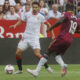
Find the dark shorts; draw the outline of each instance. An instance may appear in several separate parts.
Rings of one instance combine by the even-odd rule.
[[[69,40],[61,38],[57,37],[59,38],[55,38],[50,44],[48,50],[50,53],[57,52],[57,53],[64,54],[65,52],[70,46],[72,42],[72,40]]]

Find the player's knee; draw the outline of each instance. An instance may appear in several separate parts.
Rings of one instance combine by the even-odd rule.
[[[17,57],[18,56],[22,55],[22,50],[18,48],[16,52]]]
[[[35,56],[39,56],[39,53],[35,53],[34,52]]]
[[[39,53],[34,53],[35,55],[38,59],[42,58],[42,55]]]
[[[49,57],[49,55],[45,54],[43,55],[47,60]]]

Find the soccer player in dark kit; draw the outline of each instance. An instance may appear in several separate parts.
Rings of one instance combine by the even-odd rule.
[[[78,25],[77,18],[74,14],[74,5],[72,4],[67,4],[66,7],[66,11],[58,21],[51,27],[46,31],[50,31],[54,28],[61,24],[63,24],[61,26],[61,30],[58,36],[58,37],[53,40],[52,41],[49,46],[47,53],[45,53],[43,58],[41,58],[38,64],[36,69],[34,70],[28,69],[26,70],[34,76],[38,76],[39,73],[42,67],[47,61],[51,53],[55,52],[55,56],[56,54],[55,58],[58,64],[60,64],[62,69],[61,74],[63,77],[67,72],[67,64],[65,64],[61,56],[62,55],[63,55],[68,48],[69,48],[72,43],[73,35],[75,32]]]

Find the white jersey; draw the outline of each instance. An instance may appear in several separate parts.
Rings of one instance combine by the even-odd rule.
[[[16,4],[15,0],[9,0],[10,5],[15,6]]]
[[[57,19],[61,17],[62,16],[60,12],[58,10],[56,14],[55,14],[53,10],[50,10],[48,14],[48,19],[53,18],[57,18]]]
[[[46,8],[41,8],[40,11],[41,12],[45,14],[45,12],[48,13],[48,9]]]
[[[22,9],[23,12],[26,12],[25,6],[23,6]],[[32,6],[30,9],[31,13],[32,11]]]
[[[24,34],[24,36],[22,37],[27,38],[40,38],[40,29],[41,23],[44,23],[45,21],[45,17],[43,16],[39,13],[37,15],[33,15],[32,12],[26,13],[27,12],[23,13],[22,17],[21,17],[24,22],[25,20],[27,24],[26,27]]]
[[[12,16],[11,13],[9,13],[3,17],[5,18],[3,19],[10,20],[17,20],[21,17],[16,13],[15,12]]]
[[[5,1],[6,0],[0,0],[0,5],[4,5]]]

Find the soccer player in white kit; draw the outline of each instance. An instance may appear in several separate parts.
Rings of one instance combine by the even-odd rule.
[[[44,16],[42,16],[39,12],[39,3],[37,2],[33,2],[32,5],[32,12],[27,13],[25,12],[22,16],[20,20],[14,25],[10,26],[10,28],[17,28],[15,27],[19,25],[24,21],[26,21],[27,25],[27,26],[23,35],[23,37],[18,44],[18,45],[16,53],[16,59],[18,67],[19,70],[16,72],[15,71],[16,74],[24,72],[22,70],[22,59],[21,55],[22,57],[22,52],[30,46],[31,46],[34,51],[35,57],[36,55],[39,59],[43,57],[40,53],[40,44],[39,40],[40,36],[40,28],[41,24],[45,22],[47,25],[48,26],[50,27],[50,25],[47,21],[46,23],[45,20]],[[49,67],[48,67],[47,63],[44,65],[47,70],[48,71],[52,73],[54,71]]]

